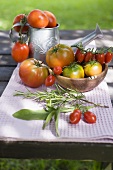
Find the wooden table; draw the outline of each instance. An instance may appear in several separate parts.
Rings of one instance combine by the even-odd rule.
[[[76,142],[66,142],[68,143],[62,142],[49,142],[27,141],[18,141],[15,139],[7,139],[2,138],[1,140],[0,138],[0,158],[27,158],[58,159],[63,159],[84,160],[95,160],[105,162],[113,162],[113,144],[107,143],[108,144],[100,143]],[[9,37],[9,31],[0,31],[0,94],[1,96],[5,88],[15,67],[16,67],[17,63],[14,62],[11,56],[11,43]],[[91,30],[77,30],[73,31],[69,30],[61,30],[60,33],[60,38],[63,39],[74,39],[78,38],[83,37],[93,31]],[[103,30],[104,35],[104,39],[96,39],[96,44],[98,47],[107,46],[112,46],[113,44],[113,30]],[[113,72],[113,60],[109,65],[109,74],[107,75],[108,85],[112,103],[113,105],[113,80],[109,79],[109,75]]]

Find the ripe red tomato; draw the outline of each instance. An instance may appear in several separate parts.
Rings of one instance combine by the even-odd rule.
[[[86,54],[82,51],[81,51],[77,52],[77,54],[75,56],[76,61],[80,63],[84,61],[85,55]]]
[[[48,69],[46,67],[42,66],[41,65],[37,60],[33,58],[28,58],[30,59],[27,59],[20,64],[19,71],[19,75],[23,83],[28,86],[31,87],[35,88],[40,86],[45,83],[45,79],[46,79],[49,73],[48,74]]]
[[[80,121],[82,112],[80,111],[82,110],[76,109],[70,114],[69,119],[70,123],[72,124],[76,124]]]
[[[45,85],[48,86],[52,86],[55,82],[55,77],[53,75],[49,75],[45,80]]]
[[[27,18],[25,14],[20,14],[16,16],[13,21],[13,25],[17,23],[22,23],[20,22],[25,23],[27,22]],[[27,26],[26,24],[22,29],[22,33],[27,33],[29,28],[28,24]],[[14,29],[16,32],[20,32],[20,30],[21,26],[15,26]]]
[[[84,59],[84,62],[89,62],[93,57],[93,53],[91,51],[87,51],[89,52],[86,52]]]
[[[96,54],[96,59],[100,64],[104,64],[105,62],[105,54],[103,53],[100,53]]]
[[[90,61],[86,63],[84,67],[84,71],[86,76],[94,76],[100,74],[102,71],[102,66],[99,62],[95,61]]]
[[[105,55],[105,63],[107,63],[111,62],[111,61],[113,57],[113,53],[108,51]]]
[[[74,60],[74,53],[71,47],[64,44],[59,44],[55,45],[54,47],[52,47],[47,51],[46,56],[46,61],[47,65],[51,68],[53,68],[57,66],[59,66],[63,68],[63,67],[68,65],[72,63]]]
[[[28,22],[30,25],[31,26],[35,28],[44,28],[48,25],[49,21],[49,20],[46,14],[42,11],[38,9],[34,9],[36,10],[32,10],[28,15]]]
[[[49,28],[56,27],[57,23],[56,17],[55,16],[52,12],[48,11],[44,11],[44,13],[48,16],[49,22],[47,26],[45,26]]]
[[[76,64],[72,63],[72,64],[66,67],[64,67],[63,71],[62,75],[63,73],[63,76],[71,78],[84,78],[84,71],[83,67],[79,64]]]
[[[15,43],[14,44],[11,51],[12,58],[17,62],[21,62],[28,58],[29,53],[29,49],[28,45],[24,43],[17,42]]]
[[[89,111],[85,111],[87,112],[84,112],[84,119],[87,123],[91,123],[91,124],[96,122],[96,115],[93,113]]]
[[[62,67],[58,66],[54,67],[53,70],[54,74],[59,75],[62,73]]]

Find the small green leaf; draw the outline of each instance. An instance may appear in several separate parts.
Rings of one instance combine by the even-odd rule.
[[[43,109],[41,110],[32,110],[26,109],[22,109],[18,111],[13,114],[13,117],[24,120],[45,120],[49,113]]]

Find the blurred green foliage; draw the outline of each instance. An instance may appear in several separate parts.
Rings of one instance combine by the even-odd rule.
[[[87,0],[59,0],[61,1],[55,0],[43,0],[39,1],[35,0],[31,1],[32,0],[23,0],[25,1],[17,0],[0,0],[0,30],[8,30],[11,28],[14,17],[19,14],[22,13],[28,14],[31,10],[35,9],[48,10],[52,12],[56,15],[57,19],[60,24],[60,29],[68,29],[72,30],[77,29],[94,29],[97,22],[100,25],[101,29],[112,29],[113,27],[113,0]]]

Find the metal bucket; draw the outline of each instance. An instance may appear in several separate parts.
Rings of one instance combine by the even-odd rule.
[[[45,64],[46,62],[46,53],[48,50],[48,49],[57,44],[60,42],[59,29],[59,25],[55,26],[57,27],[51,28],[43,28],[39,29],[31,27],[29,29],[29,37],[30,37],[29,41],[30,57],[32,57],[38,60],[40,60],[44,62]]]

